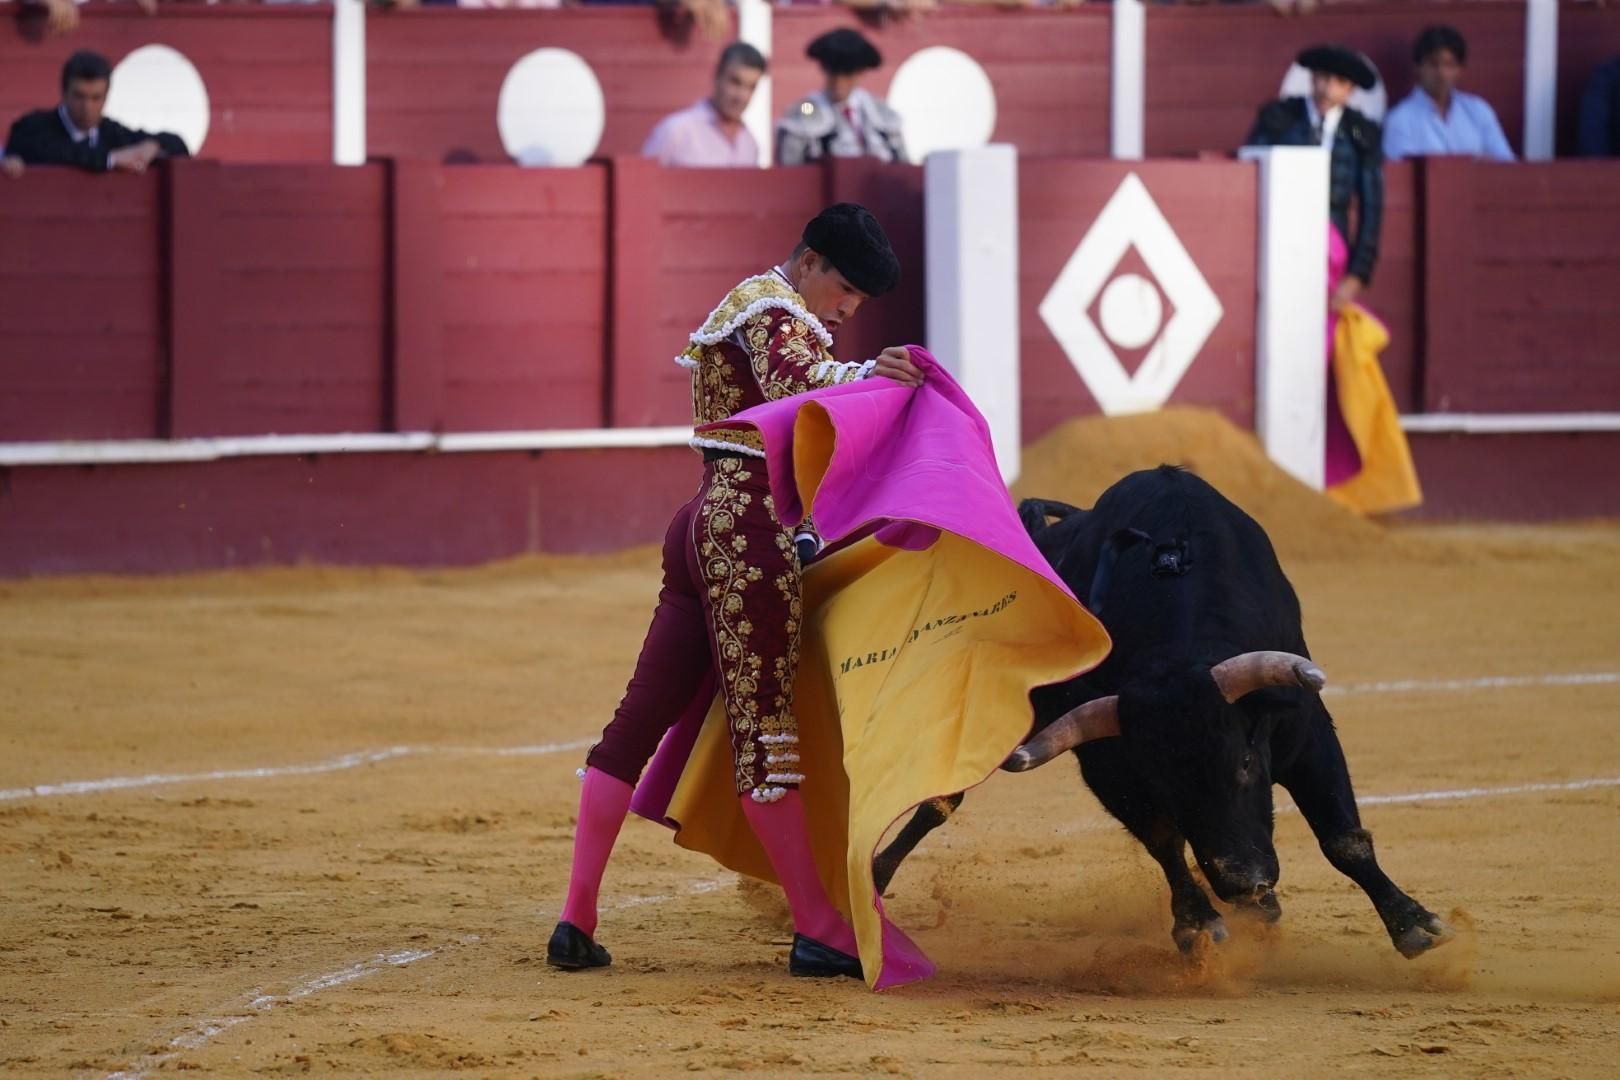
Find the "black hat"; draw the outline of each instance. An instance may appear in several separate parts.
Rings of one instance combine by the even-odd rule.
[[[817,62],[828,74],[852,74],[880,67],[882,62],[881,53],[862,35],[852,28],[839,28],[827,32],[812,40],[807,48],[806,55]]]
[[[1313,72],[1319,71],[1343,77],[1365,91],[1372,89],[1377,81],[1377,75],[1370,62],[1358,52],[1346,46],[1338,44],[1324,44],[1307,48],[1297,56],[1296,61],[1299,65]]]
[[[801,238],[805,246],[829,259],[833,265],[853,286],[869,296],[879,296],[892,290],[899,281],[900,265],[887,237],[875,217],[862,206],[852,203],[838,203],[826,208],[806,225]]]

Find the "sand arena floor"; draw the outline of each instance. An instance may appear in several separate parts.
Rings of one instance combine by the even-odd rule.
[[[858,985],[787,978],[785,909],[775,897],[672,845],[661,828],[632,820],[608,877],[600,936],[617,956],[609,971],[565,976],[543,966],[544,948],[566,878],[579,758],[620,694],[657,586],[654,555],[532,560],[457,572],[287,570],[146,580],[64,579],[0,584],[0,1071],[18,1075],[213,1073],[657,1077],[679,1072],[844,1072],[972,1078],[1020,1069],[1150,1075],[1172,1069],[1304,1077],[1329,1067],[1384,1077],[1613,1076],[1620,1040],[1620,527],[1376,530],[1270,472],[1245,439],[1198,416],[1073,427],[1033,450],[1021,491],[1087,501],[1124,467],[1189,459],[1270,527],[1305,604],[1308,636],[1337,693],[1331,700],[1358,786],[1367,820],[1391,877],[1463,930],[1456,943],[1414,963],[1396,956],[1364,895],[1326,866],[1297,813],[1278,817],[1284,922],[1270,932],[1236,923],[1233,942],[1190,962],[1172,949],[1167,897],[1156,868],[1104,815],[1066,760],[1025,776],[997,775],[899,873],[889,907],[941,965],[933,982],[878,997]]]

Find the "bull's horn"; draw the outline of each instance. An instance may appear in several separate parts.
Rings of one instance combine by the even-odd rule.
[[[1296,686],[1320,692],[1326,683],[1325,673],[1309,659],[1293,653],[1278,651],[1255,651],[1234,656],[1212,667],[1211,676],[1228,703],[1234,703],[1244,696],[1261,688],[1273,686]]]
[[[1034,768],[1087,741],[1119,735],[1118,696],[1108,696],[1091,701],[1067,712],[1013,752],[1001,767],[1006,771],[1019,772]]]

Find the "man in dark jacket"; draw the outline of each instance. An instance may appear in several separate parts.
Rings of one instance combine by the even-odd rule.
[[[1261,108],[1245,144],[1256,146],[1322,146],[1330,149],[1330,219],[1350,250],[1347,270],[1331,299],[1334,311],[1353,300],[1368,283],[1376,260],[1383,205],[1383,187],[1380,125],[1347,104],[1354,88],[1371,89],[1377,81],[1373,67],[1358,53],[1342,45],[1319,45],[1300,52],[1297,62],[1312,73],[1312,95],[1269,102]],[[1353,197],[1358,203],[1355,237],[1350,233],[1350,207]]]
[[[133,130],[102,116],[110,86],[111,67],[106,58],[85,50],[71,55],[62,71],[62,101],[53,109],[38,110],[21,117],[12,125],[5,146],[5,172],[15,176],[24,164],[69,165],[92,171],[143,172],[156,158],[188,156],[186,144],[177,135]]]

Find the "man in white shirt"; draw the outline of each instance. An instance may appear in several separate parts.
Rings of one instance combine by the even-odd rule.
[[[764,56],[751,45],[736,41],[720,54],[711,95],[680,111],[665,117],[652,131],[641,151],[643,156],[654,158],[664,165],[686,167],[756,167],[760,164],[758,144],[742,123],[742,117],[767,66]]]
[[[1451,26],[1437,25],[1423,29],[1414,46],[1418,86],[1388,113],[1384,125],[1383,152],[1388,161],[1417,156],[1458,155],[1504,161],[1516,159],[1493,108],[1482,98],[1456,89],[1467,58],[1467,44],[1461,33]]]

